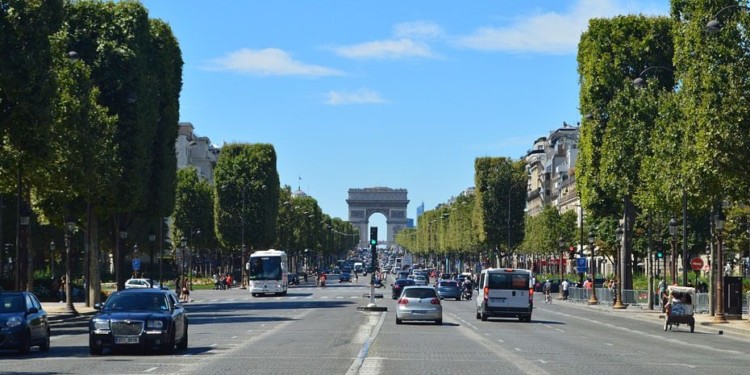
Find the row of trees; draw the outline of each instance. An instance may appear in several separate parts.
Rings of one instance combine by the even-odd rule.
[[[711,243],[711,217],[721,209],[728,215],[724,232],[727,248],[737,254],[749,255],[750,218],[747,206],[750,189],[748,145],[750,141],[750,82],[747,78],[750,62],[746,30],[750,27],[750,13],[745,3],[734,0],[703,1],[672,0],[670,17],[652,17],[632,15],[590,20],[588,30],[582,35],[578,52],[578,69],[580,80],[580,109],[584,119],[579,141],[580,155],[574,173],[582,201],[585,223],[582,231],[593,234],[601,255],[615,257],[615,230],[623,224],[624,233],[620,269],[624,288],[632,287],[632,266],[649,257],[653,248],[669,249],[669,219],[674,216],[687,235],[684,244],[689,258],[703,253]],[[506,174],[495,177],[496,184],[487,185],[486,169],[479,166],[486,160],[476,159],[477,198],[466,198],[467,204],[473,203],[475,213],[486,213],[470,217],[474,232],[458,243],[454,231],[470,219],[454,214],[457,203],[425,213],[416,230],[399,236],[399,244],[418,252],[474,252],[478,250],[518,251],[525,253],[558,254],[561,240],[569,246],[581,243],[573,217],[548,209],[538,216],[525,218],[525,229],[513,226],[523,223],[522,203],[525,199],[526,176],[519,177],[519,196],[509,200],[520,205],[508,215],[503,207],[514,179]],[[707,23],[715,19],[722,28],[714,33],[707,32]],[[638,77],[647,84],[642,89],[633,84]]]
[[[287,251],[295,261],[304,255],[330,257],[339,256],[356,247],[359,237],[358,230],[349,223],[324,213],[314,198],[302,194],[294,195],[289,186],[280,187],[275,151],[272,145],[235,143],[222,146],[214,173],[214,185],[199,178],[197,170],[191,167],[179,170],[174,218],[171,236],[176,239],[191,238],[194,246],[200,249],[210,249],[226,255],[240,254],[243,258],[255,249],[275,248]],[[201,229],[200,236],[195,236],[196,229]]]
[[[176,178],[175,146],[183,63],[179,46],[169,26],[161,20],[149,19],[147,10],[138,2],[117,2],[45,0],[0,1],[0,48],[4,56],[0,60],[0,190],[6,203],[12,196],[16,202],[16,227],[19,217],[31,216],[31,225],[14,240],[20,267],[16,282],[20,288],[32,290],[34,256],[52,239],[61,237],[61,230],[45,232],[44,225],[60,229],[67,218],[73,218],[85,230],[90,282],[94,300],[99,298],[98,248],[119,247],[122,233],[130,231],[131,239],[144,239],[160,217],[169,216],[173,210]],[[122,269],[123,252],[117,251],[117,270]],[[3,242],[7,241],[9,231],[2,231]],[[125,280],[118,271],[118,285]]]
[[[83,273],[90,286],[89,301],[96,302],[100,300],[101,254],[113,253],[118,290],[122,288],[129,268],[125,260],[137,244],[153,243],[151,251],[160,251],[171,236],[173,248],[179,247],[181,237],[191,238],[199,246],[232,255],[245,243],[248,250],[271,246],[294,251],[309,249],[319,254],[354,247],[359,236],[352,227],[323,213],[312,197],[292,198],[290,188],[280,188],[274,148],[269,145],[229,145],[223,149],[217,166],[214,187],[199,179],[195,169],[177,171],[176,146],[183,61],[179,45],[169,26],[161,20],[149,18],[147,10],[137,1],[118,2],[47,0],[0,0],[0,207],[0,244],[15,244],[0,260],[3,272],[14,264],[16,280],[10,284],[20,289],[33,290],[34,272],[46,266],[43,255],[50,248],[50,264],[65,250],[63,223],[74,220],[77,233],[72,244],[75,248],[83,233]],[[169,216],[174,224],[170,235],[163,224]],[[30,223],[20,220],[30,216]]]

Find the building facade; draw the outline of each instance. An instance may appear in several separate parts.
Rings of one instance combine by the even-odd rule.
[[[177,140],[175,145],[177,158],[177,165],[178,169],[184,168],[190,166],[195,167],[200,178],[207,180],[210,184],[214,184],[214,170],[220,150],[212,145],[208,137],[202,137],[195,134],[193,124],[189,122],[181,122],[179,125],[179,131]]]

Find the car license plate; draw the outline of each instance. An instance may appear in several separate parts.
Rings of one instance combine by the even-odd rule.
[[[506,298],[490,298],[490,301],[493,303],[504,303],[506,300]]]
[[[115,344],[138,344],[139,342],[139,337],[135,336],[137,337],[115,337]]]
[[[425,310],[412,310],[412,313],[415,314],[424,314],[428,312]]]

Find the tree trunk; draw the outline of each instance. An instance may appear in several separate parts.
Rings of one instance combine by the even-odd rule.
[[[99,264],[100,254],[97,238],[98,238],[98,221],[92,207],[88,208],[87,218],[89,230],[87,241],[88,241],[89,257],[89,280],[87,280],[89,286],[88,290],[89,296],[89,301],[92,306],[97,303],[101,303],[101,277]]]
[[[621,284],[623,289],[633,289],[632,268],[632,241],[635,219],[635,209],[629,195],[624,198],[624,214],[623,218],[624,228],[623,239],[625,245],[621,247],[620,254],[619,276],[621,274]]]

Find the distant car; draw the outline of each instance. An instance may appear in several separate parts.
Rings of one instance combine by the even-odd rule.
[[[401,293],[406,286],[414,286],[415,284],[416,283],[412,280],[408,279],[400,279],[395,281],[392,285],[392,299],[397,299],[401,294]]]
[[[160,282],[152,279],[144,278],[132,278],[125,281],[125,289],[129,289],[148,288],[160,289]],[[162,284],[161,289],[168,290],[168,287]]]
[[[293,273],[289,273],[287,277],[288,277],[288,285],[299,285],[299,279],[298,275]]]
[[[29,292],[21,291],[1,291],[0,296],[0,349],[14,349],[23,354],[29,354],[31,346],[38,346],[41,352],[49,352],[50,344],[50,328],[47,314],[34,294]]]
[[[345,272],[339,275],[339,282],[351,282],[351,276],[349,273]]]
[[[115,292],[108,297],[104,305],[97,304],[93,307],[100,311],[89,321],[89,349],[91,355],[102,355],[104,348],[138,348],[146,350],[156,348],[172,353],[176,348],[182,350],[186,349],[188,345],[188,317],[182,305],[173,292],[150,288],[137,288]]]
[[[441,280],[437,282],[436,290],[438,294],[441,299],[450,298],[457,300],[461,300],[461,289],[457,281],[451,280]]]
[[[415,275],[414,280],[415,280],[415,284],[420,286],[424,286],[428,285],[428,281],[426,276],[419,274],[420,275]]]
[[[402,324],[403,321],[420,321],[431,320],[438,325],[442,325],[442,307],[439,296],[433,287],[425,286],[411,286],[405,287],[397,302],[396,313],[396,324]]]

